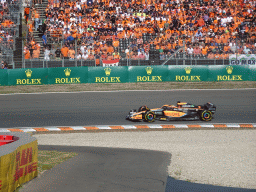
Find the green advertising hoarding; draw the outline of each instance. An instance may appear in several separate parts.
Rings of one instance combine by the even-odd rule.
[[[0,86],[7,86],[8,84],[8,70],[6,69],[0,69]]]
[[[129,82],[128,75],[128,67],[123,67],[117,66],[119,67],[114,66],[116,67],[89,67],[88,70],[88,83],[124,83]]]
[[[256,81],[256,65],[250,65],[249,67],[250,73],[248,81]]]
[[[38,68],[29,68],[25,69],[12,69],[8,70],[8,85],[37,85],[48,84],[48,69],[46,68],[42,69]]]
[[[216,66],[208,66],[209,74],[208,81],[248,81],[248,80],[250,73],[249,66],[247,65],[229,65],[227,66],[223,65],[220,65]]]
[[[167,81],[168,73],[168,66],[130,66],[129,68],[128,66],[129,78],[129,82],[158,82]]]
[[[208,67],[206,66],[194,66],[184,65],[180,66],[168,66],[168,72],[169,72],[167,81],[186,82],[194,82],[207,81],[208,79]]]
[[[49,68],[48,71],[48,84],[74,84],[87,83],[88,81],[88,67],[70,67],[64,68],[60,67],[62,68]]]
[[[175,65],[171,66],[137,66],[99,67],[88,67],[42,68],[12,69],[4,69],[0,70],[0,86],[13,85],[32,85],[55,84],[69,84],[92,83],[125,83],[132,82],[130,83],[139,82],[162,82],[166,81],[187,82],[216,81],[256,81],[256,65],[218,65],[208,66]]]

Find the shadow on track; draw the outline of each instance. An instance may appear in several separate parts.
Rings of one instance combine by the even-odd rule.
[[[134,192],[157,192],[165,190],[167,174],[167,166],[169,165],[171,157],[169,153],[157,151],[130,149],[95,147],[82,147],[60,146],[38,146],[39,150],[53,150],[71,152],[76,152],[78,155],[56,166],[50,170],[45,172],[41,175],[23,186],[20,192],[24,191],[29,192],[68,192],[73,191],[80,192]]]
[[[256,191],[255,189],[248,189],[240,188],[226,187],[210,185],[205,184],[191,183],[187,181],[177,180],[171,177],[168,177],[167,179],[167,183],[166,187],[165,192],[251,192]]]

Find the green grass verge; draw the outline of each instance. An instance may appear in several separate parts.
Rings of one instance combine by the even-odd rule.
[[[39,175],[43,173],[43,172],[52,168],[58,164],[59,164],[77,155],[77,153],[71,152],[65,152],[53,151],[39,150],[38,153],[38,171]]]
[[[152,82],[142,83],[120,83],[98,84],[76,84],[54,85],[34,85],[4,86],[0,87],[0,94],[23,93],[31,93],[52,92],[68,92],[91,91],[106,91],[129,90],[161,90],[184,89],[227,89],[250,88],[256,88],[256,81],[241,81],[243,82],[235,81],[226,81],[224,82],[158,82],[150,83]]]

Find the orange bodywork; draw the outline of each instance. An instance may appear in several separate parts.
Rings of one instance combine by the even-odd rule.
[[[136,115],[130,118],[133,119],[138,119],[136,120],[142,119],[142,114],[137,114],[139,115]]]

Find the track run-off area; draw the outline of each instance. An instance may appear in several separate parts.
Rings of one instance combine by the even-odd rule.
[[[99,132],[51,134],[39,134],[33,135],[38,138],[39,149],[71,151],[79,151],[79,156],[57,166],[40,177],[32,181],[20,191],[26,191],[34,189],[53,191],[58,189],[62,191],[74,188],[78,191],[84,191],[84,185],[88,182],[88,191],[110,191],[114,189],[118,191],[224,191],[244,191],[256,189],[256,159],[255,155],[256,147],[256,128],[240,129],[231,129],[226,130],[203,129],[193,130],[157,131]],[[191,90],[135,91],[86,92],[68,93],[16,94],[0,95],[1,106],[0,111],[0,131],[5,129],[12,128],[92,126],[108,126],[129,125],[136,126],[142,124],[151,125],[208,124],[256,124],[256,112],[255,108],[256,98],[256,89],[240,89],[222,90]],[[186,102],[197,105],[201,105],[210,102],[216,105],[217,109],[213,120],[209,122],[195,121],[158,121],[151,123],[126,121],[125,117],[131,109],[137,109],[142,105],[146,105],[150,108],[160,107],[165,104],[171,104],[175,105],[177,101]],[[70,186],[61,185],[64,181],[70,181]],[[49,182],[49,178],[53,178],[53,182]],[[135,186],[131,188],[131,181]],[[72,174],[77,175],[72,178]],[[80,172],[71,171],[75,170]]]

